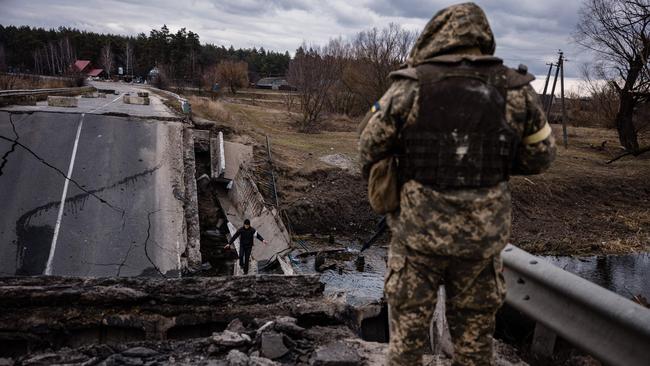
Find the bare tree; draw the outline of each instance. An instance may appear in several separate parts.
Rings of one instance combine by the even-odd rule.
[[[127,75],[132,76],[133,74],[134,52],[132,43],[129,41],[127,41],[125,47],[126,68],[125,73]]]
[[[598,66],[603,77],[607,79],[618,94],[619,104],[615,119],[621,145],[629,152],[636,155],[650,148],[640,149],[637,136],[638,130],[634,124],[634,117],[635,109],[639,104],[650,100],[650,72],[648,62],[650,54],[650,3],[646,0],[586,0],[582,8],[575,38],[578,43],[595,52],[599,61]]]
[[[359,95],[365,97],[366,107],[378,100],[388,88],[390,84],[388,74],[398,68],[400,64],[404,63],[412,46],[416,39],[417,33],[403,29],[398,24],[392,23],[380,30],[376,28],[358,33],[352,43],[352,54],[353,60],[349,65],[349,69],[346,73],[345,84],[353,91]]]
[[[4,44],[0,43],[0,72],[5,72],[7,71],[6,56]]]
[[[231,92],[234,94],[238,88],[244,87],[248,85],[248,65],[246,62],[242,61],[224,60],[217,65],[216,72],[217,80],[229,87]]]
[[[109,78],[113,69],[113,64],[114,62],[113,55],[110,44],[106,44],[102,49],[100,53],[100,63],[106,72]]]
[[[299,100],[300,114],[299,123],[301,131],[308,132],[316,130],[331,90],[340,80],[342,73],[342,65],[341,58],[336,55],[333,48],[327,47],[322,48],[314,46],[308,48],[304,44],[301,48],[302,52],[297,52],[295,57],[290,64],[288,74],[288,82],[299,90],[295,95]]]

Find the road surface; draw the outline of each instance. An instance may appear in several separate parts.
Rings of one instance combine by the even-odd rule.
[[[99,277],[106,276],[161,276],[176,277],[180,274],[181,256],[186,244],[184,225],[183,195],[182,126],[180,122],[126,116],[100,115],[106,112],[124,113],[141,116],[169,117],[174,115],[157,99],[153,97],[151,106],[123,105],[121,95],[109,95],[108,98],[80,98],[78,108],[53,108],[42,105],[27,107],[10,107],[0,112],[0,136],[19,141],[20,145],[0,139],[0,201],[3,212],[0,218],[0,275],[34,275],[38,274]],[[135,92],[128,84],[107,83],[97,87],[118,89],[118,93]],[[21,110],[31,113],[12,113]]]

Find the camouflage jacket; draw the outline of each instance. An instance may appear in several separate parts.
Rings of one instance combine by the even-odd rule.
[[[508,183],[504,182],[494,187],[477,189],[464,189],[439,192],[412,180],[402,184],[400,195],[400,210],[389,215],[389,223],[394,235],[410,239],[414,250],[424,254],[478,258],[486,258],[499,252],[509,240],[511,217],[511,203]],[[372,164],[394,153],[399,143],[400,127],[416,121],[418,114],[418,92],[419,86],[414,68],[407,68],[391,74],[393,84],[368,114],[361,126],[359,148],[361,165],[366,176]],[[514,174],[537,174],[547,169],[555,156],[555,141],[536,93],[529,84],[507,90],[506,117],[508,122],[523,139],[514,163]]]

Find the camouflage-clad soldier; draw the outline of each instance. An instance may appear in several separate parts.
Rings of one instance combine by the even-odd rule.
[[[361,127],[360,156],[365,176],[375,163],[390,156],[397,156],[400,187],[398,210],[388,214],[388,222],[392,232],[385,291],[390,307],[390,329],[389,365],[417,365],[428,346],[428,328],[435,304],[438,285],[444,283],[447,293],[447,316],[454,345],[454,365],[493,365],[492,342],[495,314],[506,296],[500,254],[509,239],[511,222],[511,197],[507,181],[510,174],[537,174],[548,168],[555,156],[555,142],[537,96],[529,83],[534,79],[522,65],[518,70],[506,68],[500,59],[492,56],[495,46],[493,35],[483,11],[472,2],[449,7],[437,13],[426,26],[410,54],[406,67],[391,74],[392,85],[368,115]]]

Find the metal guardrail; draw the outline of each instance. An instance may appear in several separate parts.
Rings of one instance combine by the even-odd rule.
[[[90,90],[94,88],[86,86],[84,87],[56,88],[44,89],[26,89],[4,90],[0,90],[0,97],[5,97],[28,96],[45,94],[60,93],[64,93],[82,91],[85,89]]]
[[[650,365],[650,310],[584,279],[563,270],[512,245],[508,245],[502,253],[505,268],[504,273],[508,291],[506,299],[507,303],[535,320],[567,341],[611,365],[640,366]]]

